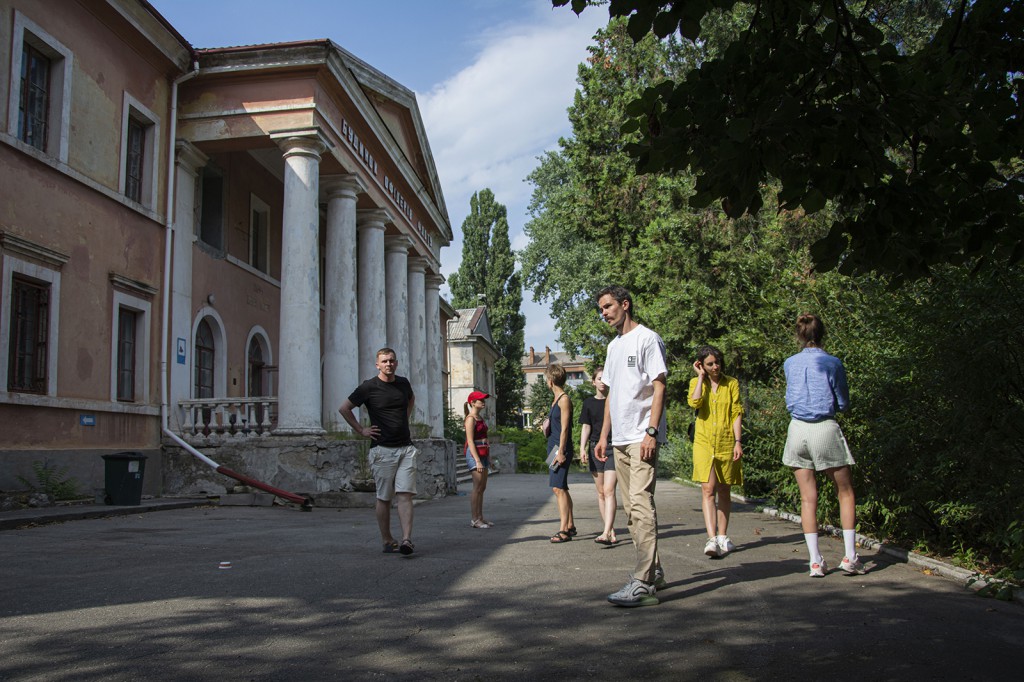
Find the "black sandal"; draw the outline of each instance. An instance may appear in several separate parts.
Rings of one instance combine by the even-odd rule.
[[[414,546],[412,542],[408,539],[404,539],[399,547],[400,553],[404,555],[411,555],[414,551]]]
[[[560,531],[550,538],[550,542],[555,544],[560,543],[567,542],[572,540],[570,533],[566,531]]]
[[[571,526],[567,531],[570,536],[575,536],[579,533],[578,532],[575,526]]]

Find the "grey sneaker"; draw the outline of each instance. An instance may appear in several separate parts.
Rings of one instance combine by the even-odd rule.
[[[719,555],[723,557],[735,550],[735,545],[728,536],[722,536],[716,540],[719,550]]]
[[[716,558],[721,556],[721,551],[718,544],[717,539],[713,537],[709,537],[704,548],[704,554],[712,558]]]
[[[659,566],[655,570],[655,580],[654,585],[657,590],[661,590],[667,588],[667,582],[663,568]]]
[[[656,587],[652,584],[641,581],[635,578],[631,578],[619,591],[608,596],[607,598],[610,603],[620,606],[627,607],[634,607],[652,605],[657,605],[659,601],[656,596]]]

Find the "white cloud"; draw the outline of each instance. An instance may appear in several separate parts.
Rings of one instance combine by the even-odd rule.
[[[553,11],[538,12],[529,22],[497,27],[490,32],[475,61],[446,81],[438,84],[418,98],[456,238],[443,255],[442,268],[446,276],[456,269],[461,259],[461,226],[469,208],[471,193],[489,186],[498,200],[508,208],[511,239],[515,249],[527,244],[522,230],[532,187],[524,181],[543,151],[556,148],[558,139],[570,132],[566,110],[573,101],[578,64],[588,56],[586,49],[597,29],[605,24],[608,14],[599,8],[578,16],[564,8]],[[532,302],[527,291],[523,308],[527,316],[527,344],[542,348],[556,345],[553,324],[547,309]]]

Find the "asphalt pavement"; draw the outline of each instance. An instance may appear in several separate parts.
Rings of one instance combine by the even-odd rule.
[[[620,508],[617,546],[594,544],[600,525],[593,486],[585,473],[570,478],[579,536],[559,546],[547,540],[557,528],[557,509],[544,475],[492,476],[485,498],[485,515],[497,525],[489,529],[470,528],[468,495],[453,496],[415,506],[414,555],[382,554],[372,509],[200,506],[141,513],[125,507],[122,514],[0,531],[0,680],[551,680],[560,679],[639,680],[723,679],[964,680],[1020,679],[1024,641],[1024,606],[977,597],[963,586],[869,549],[860,553],[871,571],[864,576],[847,576],[835,569],[823,579],[808,578],[805,546],[799,526],[735,502],[730,533],[738,549],[723,559],[706,558],[699,492],[691,487],[659,480],[657,494],[661,555],[668,582],[656,606],[629,609],[612,606],[605,599],[626,581],[635,556]],[[822,551],[832,567],[843,557],[841,541],[823,536]]]

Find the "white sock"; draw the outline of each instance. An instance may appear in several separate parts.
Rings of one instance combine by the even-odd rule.
[[[856,533],[855,529],[843,529],[843,535],[845,550],[845,556],[851,561],[856,561],[857,557],[856,546]]]
[[[804,536],[807,546],[811,563],[820,563],[822,558],[818,546],[818,533],[805,533]]]

